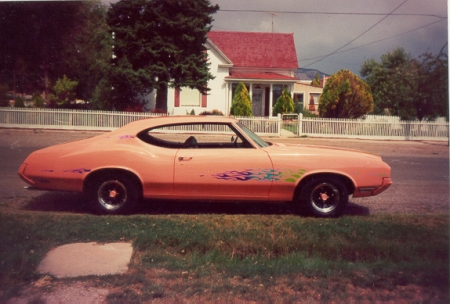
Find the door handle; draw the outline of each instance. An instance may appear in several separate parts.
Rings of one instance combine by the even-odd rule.
[[[193,159],[192,157],[179,157],[179,159],[178,157],[179,161],[189,161]]]

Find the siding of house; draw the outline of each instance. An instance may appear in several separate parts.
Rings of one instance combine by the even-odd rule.
[[[218,110],[227,116],[231,107],[233,85],[241,81],[248,85],[251,95],[254,86],[262,90],[263,100],[257,106],[255,113],[262,115],[271,115],[273,104],[273,86],[288,86],[292,92],[295,80],[294,72],[297,68],[297,60],[293,34],[242,32],[227,32],[213,31],[208,34],[207,52],[211,75],[215,75],[215,79],[209,81],[208,86],[210,90],[206,99],[198,106],[187,106],[187,104],[196,104],[182,101],[183,94],[177,95],[174,89],[168,89],[168,114],[173,115],[184,115],[193,111],[197,114],[206,111]]]
[[[215,77],[215,79],[209,81],[208,86],[210,90],[208,93],[205,107],[201,106],[196,107],[192,106],[175,106],[175,89],[168,89],[168,113],[171,115],[185,115],[187,111],[189,114],[193,109],[196,115],[204,111],[210,111],[216,109],[227,115],[231,105],[227,105],[227,90],[223,80],[229,75],[229,68],[221,67],[218,65],[227,64],[217,51],[211,48],[208,48],[208,59],[210,64],[210,71]]]
[[[299,83],[295,83],[293,93],[296,94],[303,94],[303,108],[309,110],[309,104],[311,96],[311,94],[317,95],[317,94],[321,95],[323,91],[323,87],[315,87],[308,84],[297,82]],[[318,100],[316,100],[315,109],[317,113],[314,114],[318,114]]]

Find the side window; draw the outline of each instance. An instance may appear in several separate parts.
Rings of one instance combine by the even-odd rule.
[[[241,135],[236,133],[228,124],[220,124],[209,123],[205,124],[183,124],[163,126],[150,129],[140,133],[138,136],[143,141],[156,146],[168,148],[179,149],[199,148],[208,149],[233,148],[254,148]]]

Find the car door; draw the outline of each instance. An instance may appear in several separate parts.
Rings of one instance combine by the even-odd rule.
[[[268,197],[269,192],[272,184],[272,175],[273,169],[271,160],[264,150],[255,148],[197,148],[195,149],[179,149],[177,153],[175,161],[174,184],[174,193],[176,197],[211,199],[259,199]]]

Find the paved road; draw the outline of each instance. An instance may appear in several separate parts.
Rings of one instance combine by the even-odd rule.
[[[417,213],[447,213],[449,200],[449,150],[446,142],[396,142],[332,139],[295,138],[291,139],[267,139],[281,142],[324,145],[353,148],[380,154],[392,169],[393,186],[384,193],[375,197],[356,199],[351,198],[347,214],[364,215],[384,212]],[[17,169],[28,154],[37,149],[63,142],[77,140],[99,134],[95,132],[44,131],[0,129],[0,174],[2,182],[0,186],[0,204],[32,210],[76,212],[89,212],[85,205],[79,203],[85,200],[83,196],[60,192],[28,191],[23,189],[25,183],[20,180],[17,174]],[[207,212],[230,213],[284,213],[289,212],[288,207],[260,204],[247,204],[243,206],[234,204],[188,204],[159,202],[146,204],[140,212],[147,213],[203,213]]]

